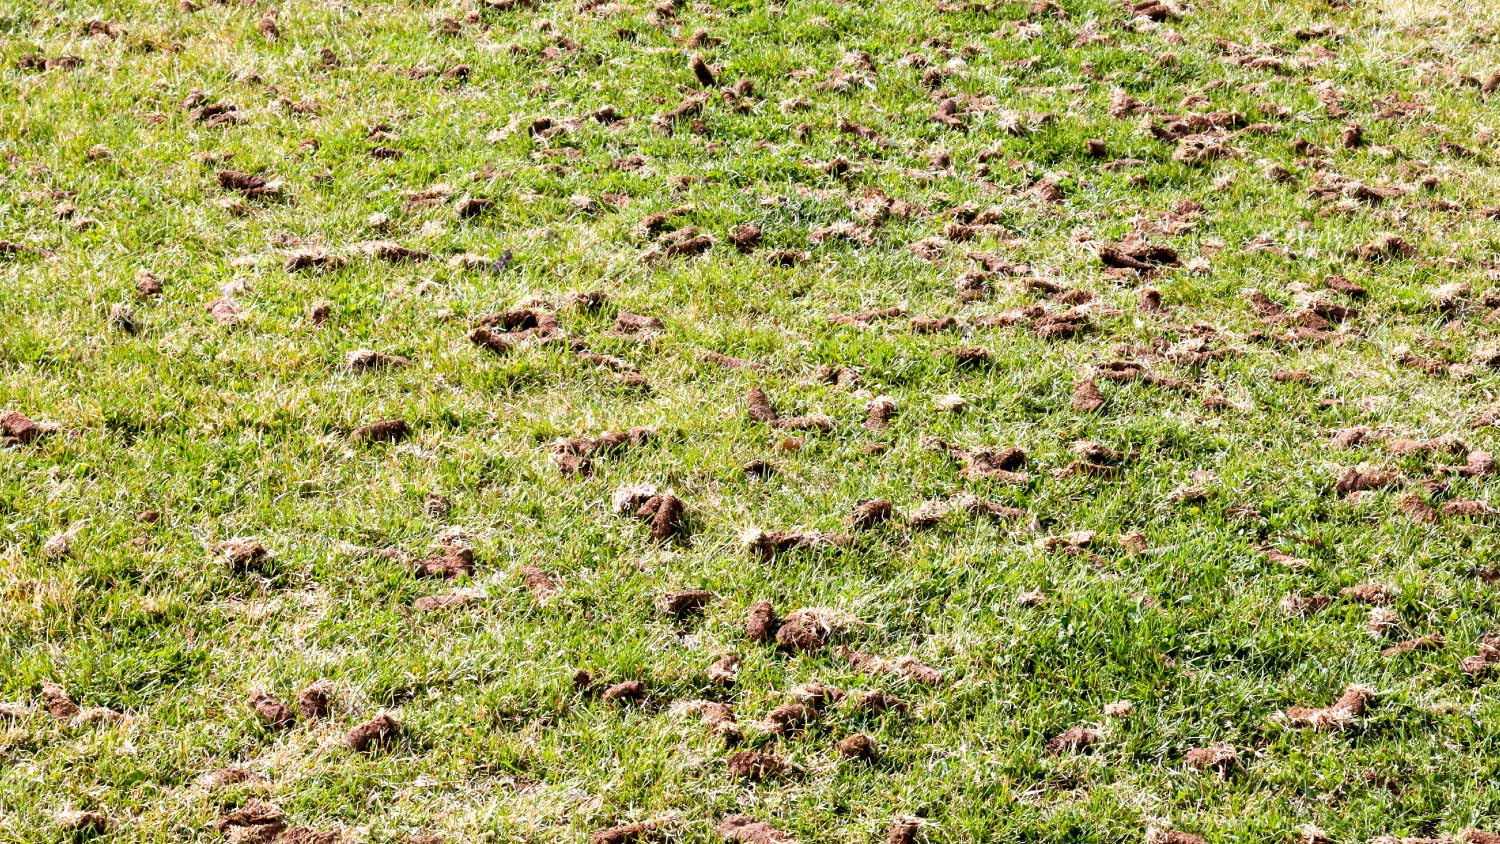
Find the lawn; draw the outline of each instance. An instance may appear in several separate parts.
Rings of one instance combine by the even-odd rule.
[[[1403,0],[730,1],[365,0],[10,0],[0,11],[0,800],[0,843],[226,841],[242,844],[1028,842],[1500,842],[1500,466],[1500,6]]]

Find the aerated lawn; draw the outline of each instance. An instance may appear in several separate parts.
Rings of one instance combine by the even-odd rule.
[[[1202,842],[1500,841],[1500,727],[1500,253],[1500,6],[1427,0],[831,0],[691,2],[548,0],[9,0],[0,20],[0,842],[221,842],[248,844]]]

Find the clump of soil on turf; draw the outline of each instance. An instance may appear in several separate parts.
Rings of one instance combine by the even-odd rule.
[[[387,747],[394,743],[401,733],[401,726],[394,718],[386,714],[380,714],[368,721],[351,728],[346,734],[344,740],[345,745],[356,752],[369,752]]]
[[[1016,521],[1028,516],[1025,510],[993,502],[985,501],[969,493],[961,493],[947,499],[940,499],[924,502],[911,513],[907,523],[914,529],[924,529],[933,527],[952,514],[963,514],[971,516],[981,516],[1001,521]]]
[[[1336,492],[1343,494],[1382,489],[1399,483],[1401,479],[1400,473],[1393,470],[1385,470],[1350,468],[1339,476],[1335,485]]]
[[[257,540],[245,538],[237,538],[222,542],[216,548],[224,559],[232,572],[239,574],[257,573],[265,570],[271,559],[271,554],[264,544]]]
[[[1372,583],[1364,583],[1340,589],[1340,596],[1352,601],[1374,606],[1387,606],[1394,600],[1394,591],[1389,587],[1382,584]]]
[[[747,613],[744,627],[747,638],[755,642],[767,642],[772,640],[776,637],[780,623],[776,615],[773,605],[768,601],[760,601],[753,605]]]
[[[594,458],[623,452],[627,448],[637,447],[649,441],[655,435],[652,428],[638,426],[625,431],[607,431],[596,438],[580,437],[559,440],[553,443],[550,449],[559,470],[564,474],[592,474]]]
[[[1489,672],[1492,667],[1500,666],[1500,637],[1485,637],[1479,641],[1475,655],[1464,658],[1461,662],[1460,667],[1470,677],[1478,678]]]
[[[358,443],[398,442],[406,438],[411,432],[411,428],[406,421],[399,419],[391,419],[368,424],[355,428],[350,434],[351,441]]]
[[[790,771],[790,766],[780,757],[768,751],[748,750],[731,754],[726,761],[729,773],[736,778],[759,782],[784,775]]]
[[[557,592],[558,587],[553,578],[540,568],[534,565],[523,565],[520,569],[520,574],[524,583],[534,596],[540,599],[548,598]]]
[[[656,604],[658,610],[665,614],[680,619],[699,613],[714,599],[715,595],[711,591],[699,589],[664,592],[658,598]]]
[[[1306,617],[1321,611],[1333,603],[1333,597],[1322,594],[1303,595],[1295,594],[1287,594],[1280,603],[1280,608],[1284,615],[1296,617]]]
[[[639,680],[627,680],[612,685],[606,688],[600,698],[607,702],[618,702],[625,703],[642,701],[646,695],[646,688],[643,682]]]
[[[885,396],[878,396],[870,400],[866,407],[867,418],[864,424],[866,429],[872,431],[881,431],[889,427],[890,421],[897,411],[897,403],[892,399]]]
[[[1432,633],[1426,635],[1402,641],[1383,649],[1380,654],[1384,657],[1390,658],[1409,653],[1437,650],[1443,648],[1447,642],[1441,633]]]
[[[750,551],[760,558],[769,560],[780,554],[802,549],[843,547],[849,545],[853,541],[851,536],[840,534],[829,534],[813,531],[789,530],[768,531],[752,530],[744,536],[745,544]]]
[[[648,820],[613,827],[595,832],[590,836],[590,844],[639,844],[656,839],[662,830],[664,820]]]
[[[711,681],[722,686],[732,686],[737,681],[741,663],[739,656],[732,654],[728,654],[714,661],[705,672]]]
[[[1194,748],[1188,751],[1183,759],[1188,767],[1198,770],[1213,771],[1223,775],[1239,765],[1239,753],[1232,745],[1224,744],[1218,744],[1210,746]]]
[[[685,538],[686,534],[686,508],[684,503],[671,493],[661,493],[648,498],[634,513],[635,517],[649,523],[651,539],[660,542]]]
[[[44,681],[41,685],[41,696],[43,705],[51,716],[58,721],[68,721],[80,714],[80,708],[72,699],[66,690],[58,684]]]
[[[871,761],[877,759],[879,755],[878,747],[875,741],[866,734],[854,734],[837,742],[835,748],[839,755],[844,758]]]
[[[295,715],[292,709],[264,692],[257,692],[249,699],[249,704],[261,721],[277,729],[283,729],[291,726],[295,720]]]
[[[791,836],[763,822],[746,815],[732,815],[724,818],[716,827],[716,832],[723,840],[740,844],[787,844],[792,841]]]
[[[461,545],[451,544],[443,547],[439,552],[420,561],[416,565],[417,576],[447,579],[451,580],[461,576],[472,576],[475,569],[475,557],[472,549]]]
[[[1099,733],[1092,728],[1083,726],[1075,726],[1054,737],[1046,743],[1046,751],[1052,754],[1073,753],[1083,752],[1094,746],[1100,739]]]
[[[1285,714],[1288,722],[1295,726],[1308,727],[1318,730],[1340,730],[1349,727],[1363,715],[1374,698],[1374,694],[1371,690],[1358,686],[1349,686],[1337,700],[1329,706],[1320,708],[1298,707],[1290,707]]]
[[[870,715],[878,715],[888,711],[900,713],[907,712],[908,704],[899,698],[883,690],[877,689],[851,696],[849,705],[854,711]]]
[[[13,410],[0,413],[0,431],[4,432],[0,440],[0,445],[26,445],[33,444],[55,432],[55,428],[37,423],[22,413]]]
[[[257,800],[251,800],[242,806],[226,813],[210,824],[213,829],[224,834],[237,844],[263,844],[272,840],[286,828],[284,815],[279,807]]]
[[[332,684],[325,680],[319,680],[301,691],[298,695],[297,700],[298,711],[303,719],[310,720],[318,720],[327,716],[330,710],[332,701]]]
[[[847,629],[851,621],[845,614],[822,608],[802,608],[789,613],[776,632],[776,641],[779,648],[790,653],[819,651],[836,635]]]
[[[921,820],[916,818],[898,818],[889,825],[886,834],[886,844],[917,844],[921,834],[922,824]]]
[[[423,612],[437,613],[466,606],[474,601],[474,597],[468,593],[457,592],[441,594],[422,596],[415,599],[412,605],[414,609]]]
[[[851,513],[847,521],[849,529],[855,531],[867,530],[893,518],[895,514],[894,507],[890,501],[883,499],[873,499],[859,503]]]
[[[412,364],[411,359],[402,356],[384,353],[369,349],[357,349],[346,354],[342,363],[342,368],[346,371],[356,373],[370,372],[382,369],[408,366]]]

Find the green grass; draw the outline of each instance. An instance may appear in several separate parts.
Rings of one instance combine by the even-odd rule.
[[[463,0],[279,4],[277,40],[256,32],[265,5],[14,0],[0,15],[0,236],[34,249],[0,257],[0,406],[60,428],[39,443],[0,450],[0,698],[22,708],[0,722],[0,843],[70,840],[59,811],[102,811],[116,841],[218,840],[208,823],[253,798],[280,806],[289,825],[338,830],[346,841],[578,841],[617,823],[673,816],[662,837],[709,843],[722,816],[750,813],[804,842],[878,841],[896,816],[921,816],[927,842],[1140,841],[1152,827],[1228,841],[1292,840],[1309,823],[1341,842],[1500,828],[1500,696],[1460,666],[1496,628],[1500,597],[1478,573],[1500,562],[1495,529],[1484,519],[1411,520],[1396,504],[1428,478],[1448,481],[1430,500],[1494,499],[1495,477],[1445,477],[1458,454],[1396,456],[1379,437],[1459,437],[1468,449],[1495,449],[1495,431],[1468,423],[1500,398],[1500,374],[1430,375],[1398,362],[1402,350],[1464,364],[1500,344],[1487,296],[1500,295],[1495,98],[1462,81],[1500,69],[1494,12],[1413,2],[1202,0],[1162,25],[1137,25],[1111,1],[1061,0],[1066,16],[1032,15],[1021,1],[940,13],[930,0],[686,3],[664,18],[645,3],[542,2],[510,11]],[[789,655],[745,638],[743,615],[762,598],[778,608],[833,607],[859,620],[842,642],[890,658],[909,654],[944,673],[936,687],[857,671],[830,651]],[[1091,331],[1060,341],[973,321],[1047,300],[1004,275],[981,300],[960,304],[953,289],[972,251],[992,252],[1094,298]],[[901,515],[961,491],[1029,511],[1014,525],[956,516],[920,532],[895,519],[842,546],[756,559],[741,540],[749,529],[839,531],[856,502],[886,497]],[[632,387],[556,343],[491,356],[465,339],[479,316],[526,304],[557,312],[568,340],[634,364],[650,387]],[[1163,115],[1237,111],[1267,131],[1229,133],[1230,158],[1186,165],[1134,115],[1110,116],[1117,88]],[[1289,346],[1266,341],[1246,287],[1289,305],[1308,290],[1359,309],[1332,340]],[[776,738],[757,722],[807,682],[898,694],[911,708],[872,717],[837,705],[802,733]],[[1184,264],[1145,278],[1106,274],[1095,249],[1191,200],[1196,224],[1149,238],[1177,249]],[[729,776],[726,748],[684,704],[706,698],[734,703],[748,745],[776,751],[801,770],[757,785]],[[609,507],[615,488],[639,482],[671,489],[687,503],[691,538],[663,545]],[[1401,630],[1382,640],[1366,631],[1367,608],[1342,598],[1308,618],[1287,617],[1280,600],[1370,582],[1391,585]],[[1015,486],[968,478],[925,441],[1024,447],[1031,479]],[[658,435],[576,477],[556,470],[550,442],[642,425]],[[1074,379],[1117,358],[1136,358],[1191,389],[1099,382],[1107,403],[1091,414],[1070,407]],[[419,560],[456,528],[474,545],[476,573],[454,585],[414,576],[410,563],[357,550],[390,547]],[[718,241],[705,255],[646,264],[642,217],[687,204],[667,227],[694,226]],[[713,97],[667,133],[652,120],[698,90],[686,57],[696,51],[717,69],[720,86],[754,80],[748,111]],[[246,704],[256,690],[287,701],[320,677],[335,690],[329,717],[275,730]],[[994,209],[1000,227],[925,262],[909,249],[966,205]],[[1288,706],[1325,706],[1353,683],[1377,696],[1347,730],[1300,730],[1279,716]],[[860,218],[855,204],[873,190],[913,205],[855,243],[810,241],[812,230]],[[783,414],[826,413],[834,431],[790,435],[745,417],[748,388],[761,385]],[[960,131],[936,123],[925,67],[948,67],[939,91],[995,98]],[[1311,196],[1317,170],[1410,190],[1377,206]],[[1117,478],[1054,477],[1085,438],[1134,455]],[[118,724],[57,721],[41,704],[44,681],[125,716]],[[829,315],[898,305],[914,316],[958,316],[959,331],[913,334],[905,317],[848,327]],[[384,710],[403,724],[400,741],[371,755],[342,747],[346,730]],[[1403,485],[1357,498],[1337,494],[1335,478],[1358,464],[1400,469]],[[275,556],[262,572],[234,573],[214,548],[233,537],[257,537]],[[1185,751],[1218,742],[1238,747],[1242,764],[1225,777],[1189,769]],[[642,679],[648,700],[620,706],[573,685],[580,668],[604,683]],[[218,187],[222,167],[281,179],[281,197],[249,199]],[[712,589],[703,617],[679,623],[654,608],[662,591]],[[192,91],[239,107],[240,122],[211,128],[182,106]],[[361,347],[409,357],[413,366],[351,375],[339,363]],[[618,310],[662,318],[662,334],[645,344],[610,332]],[[1350,253],[1384,231],[1412,244],[1412,258],[1365,262]],[[353,444],[351,429],[395,417],[413,427],[401,444]],[[1183,366],[1156,351],[1201,335],[1225,358]],[[860,731],[883,751],[874,765],[839,760],[833,743]],[[1096,557],[1046,551],[1042,538],[1097,530]],[[1087,753],[1048,753],[1048,740],[1080,724],[1101,732]],[[285,272],[284,259],[303,248],[347,258],[338,269]],[[416,598],[461,589],[479,598],[442,614],[414,610]],[[865,430],[865,404],[881,394],[900,405],[887,432]],[[432,257],[393,265],[359,248],[392,239]],[[1220,38],[1281,58],[1282,69],[1233,64]],[[233,764],[265,780],[211,789],[199,777]],[[743,659],[734,688],[714,686],[706,669],[726,653]],[[1445,648],[1385,658],[1382,647],[1432,632]],[[1335,450],[1328,435],[1356,424],[1378,429],[1359,449]],[[1435,310],[1432,291],[1457,281],[1471,288],[1457,312]],[[763,228],[762,246],[742,255],[726,236],[746,221]],[[1361,302],[1321,291],[1333,272],[1369,289]],[[221,296],[238,303],[241,324],[220,326],[206,308]],[[821,365],[857,369],[858,387],[819,383]],[[559,591],[539,601],[521,567],[544,569]],[[761,370],[729,370],[703,359],[709,350],[759,362]],[[22,67],[36,54],[81,58],[75,69]],[[957,368],[957,346],[988,348],[986,366]],[[819,89],[835,67],[860,76],[845,93]],[[1167,312],[1141,311],[1135,289],[1159,287]],[[1348,116],[1330,117],[1314,89],[1334,86]],[[599,312],[568,305],[570,292],[607,292]],[[1054,116],[1016,135],[1005,111]],[[1264,558],[1268,542],[1308,563],[1295,570]],[[755,458],[775,464],[771,479],[747,479],[739,467]],[[451,196],[424,208],[407,198],[440,183]],[[807,250],[800,266],[769,266],[774,249]],[[464,196],[495,203],[473,219],[455,213]],[[111,307],[125,303],[139,330],[112,328]],[[159,298],[136,293],[138,271],[161,279]],[[1046,176],[1063,188],[1055,204],[1030,192]],[[877,130],[874,142],[839,131],[843,119]],[[1326,148],[1314,163],[1292,149],[1297,137]],[[543,116],[567,128],[545,139],[528,128]],[[818,168],[841,155],[854,169],[841,179]],[[626,120],[607,126],[588,115],[609,104]],[[1363,146],[1340,145],[1349,122],[1364,126]],[[430,492],[452,501],[441,518],[423,506]],[[1173,492],[1198,481],[1208,496],[1180,502]],[[1424,107],[1409,116],[1385,109],[1396,96]],[[968,401],[961,414],[934,407],[948,393]],[[116,36],[86,34],[93,19],[118,25]],[[63,557],[43,550],[60,533],[72,538]],[[458,255],[513,262],[465,268]],[[1264,233],[1282,252],[1247,249]]]

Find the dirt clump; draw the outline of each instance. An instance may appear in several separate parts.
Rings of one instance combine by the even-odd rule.
[[[291,726],[295,720],[295,715],[292,709],[264,692],[257,692],[251,696],[249,703],[252,709],[263,722],[277,729],[283,729]]]
[[[1391,658],[1408,653],[1438,650],[1444,647],[1447,642],[1441,633],[1433,633],[1402,641],[1381,650],[1381,655],[1386,658]]]
[[[788,652],[811,652],[821,650],[835,633],[840,631],[844,623],[837,613],[817,608],[802,608],[789,613],[776,631],[776,641],[779,648]]]
[[[768,601],[759,601],[751,607],[746,616],[744,627],[747,638],[755,642],[766,642],[771,641],[776,637],[779,626],[779,622],[772,604]]]
[[[642,701],[646,695],[646,688],[643,682],[639,680],[628,680],[611,685],[604,690],[600,698],[607,702],[620,702],[625,703]]]
[[[891,659],[841,646],[835,650],[836,655],[848,663],[857,670],[871,674],[885,674],[894,675],[918,684],[932,686],[940,685],[943,681],[942,673],[910,656],[903,656]]]
[[[356,752],[368,752],[386,747],[394,743],[401,733],[401,725],[390,715],[380,714],[368,721],[351,728],[346,734],[344,740],[345,745]]]
[[[1218,744],[1210,746],[1194,748],[1185,753],[1184,760],[1188,767],[1198,770],[1211,771],[1224,774],[1238,766],[1239,762],[1239,753],[1232,745],[1224,744]]]
[[[736,778],[759,782],[786,774],[791,767],[780,757],[768,751],[746,750],[730,755],[727,760],[728,772]]]
[[[210,824],[213,829],[224,834],[236,844],[264,844],[271,841],[286,828],[285,818],[281,809],[275,805],[252,799],[240,807],[224,814]]]
[[[1054,737],[1046,743],[1046,751],[1051,754],[1074,753],[1084,752],[1097,744],[1101,737],[1099,733],[1092,728],[1083,726],[1075,726]]]
[[[1351,586],[1340,590],[1340,596],[1355,602],[1375,606],[1389,606],[1395,598],[1395,591],[1383,584],[1371,583],[1364,583]]]
[[[1479,641],[1475,654],[1465,658],[1461,661],[1460,666],[1464,673],[1474,678],[1478,678],[1487,673],[1495,666],[1500,666],[1500,637],[1485,637]]]
[[[1025,483],[1030,476],[1021,470],[1027,465],[1027,455],[1023,449],[1016,447],[985,447],[968,448],[948,447],[949,454],[962,463],[960,475],[967,478],[982,478],[1011,483]]]
[[[640,822],[625,824],[594,832],[590,837],[590,844],[642,844],[657,837],[663,822],[656,820],[649,820]]]
[[[255,198],[260,197],[274,196],[280,193],[280,184],[259,175],[231,170],[218,170],[215,177],[222,188],[238,192],[247,197]]]
[[[1133,238],[1117,242],[1102,244],[1098,249],[1098,256],[1104,266],[1115,269],[1125,269],[1148,274],[1160,268],[1177,266],[1181,263],[1177,253],[1172,247],[1151,243],[1143,239]]]
[[[1295,726],[1308,727],[1318,730],[1341,730],[1351,725],[1363,715],[1374,698],[1374,694],[1371,690],[1358,686],[1349,686],[1339,698],[1330,706],[1321,708],[1293,707],[1287,709],[1285,714],[1288,722]]]
[[[410,366],[413,360],[402,356],[384,353],[369,349],[357,349],[346,354],[342,363],[342,369],[349,372],[358,373],[372,372],[377,370]]]
[[[1028,516],[1025,510],[989,501],[985,501],[970,493],[961,493],[950,498],[926,501],[912,511],[908,519],[909,526],[914,529],[927,529],[935,526],[952,514],[963,514],[973,516],[982,516],[1001,521],[1016,521]]]
[[[890,520],[896,515],[891,501],[884,499],[873,499],[859,503],[853,510],[847,520],[847,524],[850,530],[857,531],[866,530]]]
[[[871,715],[878,715],[888,711],[900,713],[907,711],[908,705],[905,701],[882,690],[877,689],[854,695],[850,698],[850,707],[856,711]]]
[[[627,449],[637,447],[650,441],[655,433],[652,428],[638,426],[625,431],[606,431],[597,438],[579,437],[558,440],[551,445],[550,450],[559,470],[564,474],[592,474],[593,462],[596,457],[621,453]]]
[[[272,558],[272,554],[263,543],[257,540],[245,538],[236,538],[219,543],[216,549],[226,562],[232,572],[239,574],[255,573],[264,571]]]
[[[451,580],[461,576],[472,576],[475,569],[475,556],[472,549],[461,545],[447,545],[438,552],[416,563],[416,575],[423,577],[431,577]]]
[[[1370,262],[1379,262],[1413,257],[1416,253],[1415,248],[1400,236],[1388,232],[1377,236],[1354,250],[1353,257]]]
[[[1280,603],[1280,608],[1284,615],[1296,617],[1306,617],[1314,614],[1330,606],[1333,602],[1333,597],[1323,594],[1302,595],[1296,594],[1287,594]]]
[[[898,818],[891,823],[886,832],[886,844],[917,844],[921,834],[922,824],[921,819],[911,818]]]
[[[708,666],[706,673],[710,681],[722,686],[733,686],[738,679],[741,663],[740,656],[733,654],[727,654],[719,658]]]
[[[41,685],[41,696],[43,705],[54,719],[61,721],[68,721],[79,715],[81,710],[63,687],[55,683],[44,681]]]
[[[737,743],[742,737],[733,706],[727,703],[708,701],[703,701],[698,707],[703,723],[712,732],[722,738],[729,744]]]
[[[558,587],[554,579],[538,566],[528,564],[521,567],[520,572],[522,580],[536,598],[547,598],[557,592]]]
[[[1497,510],[1486,502],[1473,499],[1457,499],[1444,502],[1439,509],[1443,515],[1453,517],[1477,519],[1489,518],[1496,515]]]
[[[1338,493],[1345,494],[1383,489],[1398,484],[1401,480],[1400,472],[1392,470],[1381,470],[1350,468],[1337,478],[1335,488]]]
[[[713,592],[701,589],[692,589],[662,593],[658,598],[656,604],[658,610],[665,614],[681,619],[691,615],[701,613],[706,606],[716,597]]]
[[[792,840],[791,836],[763,822],[746,815],[731,815],[722,819],[715,829],[718,835],[727,842],[738,842],[738,844],[789,844]]]
[[[302,718],[308,720],[318,720],[327,716],[330,710],[332,701],[332,684],[325,680],[319,680],[299,692],[297,699],[298,710]]]
[[[411,428],[405,420],[399,419],[391,419],[368,424],[355,428],[350,434],[351,441],[358,443],[389,443],[404,440],[411,432]]]
[[[4,432],[0,439],[0,445],[26,445],[33,444],[56,431],[54,427],[37,423],[18,411],[0,411],[0,432]]]
[[[897,411],[897,403],[892,399],[885,396],[877,396],[869,401],[866,407],[867,416],[864,426],[869,431],[882,431],[889,427],[890,421]]]
[[[1091,378],[1083,378],[1074,382],[1071,401],[1071,406],[1074,411],[1080,413],[1090,413],[1097,410],[1103,406],[1105,399],[1095,380]]]
[[[422,596],[414,600],[412,604],[413,608],[419,611],[435,613],[459,608],[474,602],[474,597],[468,593],[456,592],[442,594]]]
[[[774,707],[766,716],[766,722],[771,732],[777,735],[787,735],[804,727],[818,717],[818,710],[811,704],[801,701],[794,701]]]
[[[650,526],[650,535],[653,540],[660,542],[684,538],[686,534],[686,505],[672,493],[662,493],[650,497],[634,512],[635,517],[648,522]]]
[[[842,758],[872,761],[879,757],[878,747],[875,741],[866,734],[858,733],[836,742],[835,749]]]
[[[779,554],[801,549],[842,547],[849,545],[853,541],[851,536],[810,531],[793,530],[761,531],[756,530],[747,534],[745,538],[747,547],[758,557],[769,560]]]
[[[307,827],[295,827],[286,830],[275,839],[275,844],[337,844],[343,838],[337,830],[320,830]]]

